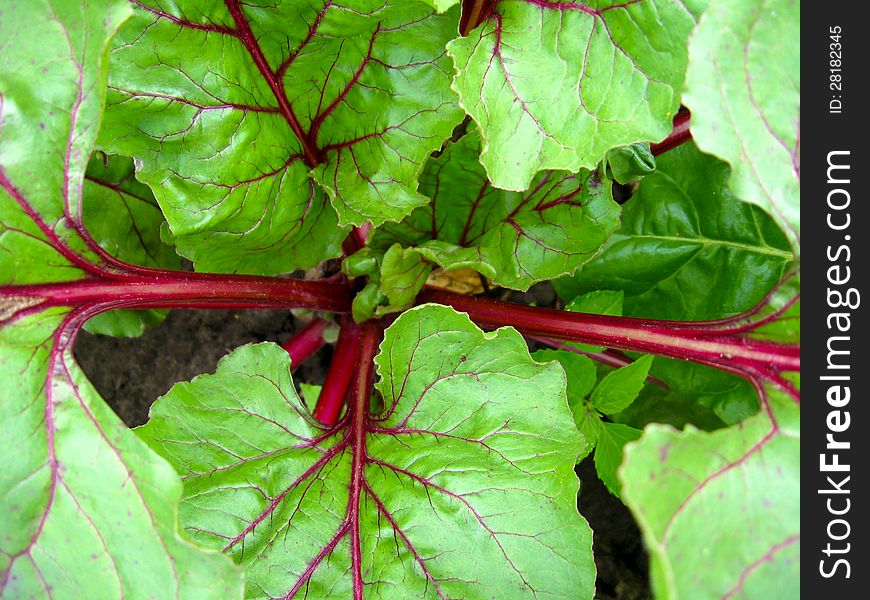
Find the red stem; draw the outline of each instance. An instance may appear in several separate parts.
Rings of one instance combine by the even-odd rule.
[[[492,328],[512,326],[525,335],[539,336],[684,359],[725,369],[770,376],[781,371],[800,371],[800,348],[758,340],[743,336],[723,334],[698,323],[640,319],[570,312],[516,304],[466,296],[428,287],[418,297],[418,302],[434,302],[447,305],[464,312],[481,327]]]
[[[359,326],[360,331],[355,350],[357,350],[354,382],[352,391],[351,418],[350,436],[353,453],[348,506],[357,508],[349,511],[350,529],[351,561],[353,577],[353,599],[363,599],[362,563],[359,516],[364,480],[364,471],[367,460],[366,435],[374,371],[374,360],[381,334],[380,324],[374,320],[369,320]]]
[[[324,332],[329,323],[328,321],[317,316],[301,329],[293,334],[289,339],[282,344],[282,348],[286,350],[290,356],[291,360],[291,369],[295,370],[311,356],[322,348],[326,343],[323,337]]]
[[[360,353],[360,344],[361,326],[355,322],[351,316],[345,314],[341,321],[339,336],[326,378],[317,402],[313,415],[317,420],[325,425],[332,426],[337,422],[352,382],[356,363]]]
[[[342,249],[345,256],[349,256],[356,253],[364,247],[369,232],[371,228],[371,224],[367,223],[359,227],[353,227],[349,234],[342,243]]]
[[[690,128],[690,121],[691,113],[686,109],[681,109],[675,116],[673,120],[673,130],[665,139],[656,144],[652,144],[650,150],[653,155],[657,156],[682,144],[692,139]]]
[[[350,312],[352,297],[350,289],[345,285],[315,280],[302,280],[238,275],[233,276],[153,270],[147,275],[132,275],[117,279],[93,278],[70,282],[0,287],[0,307],[5,317],[11,317],[35,309],[39,310],[53,306],[65,306],[74,307],[97,303],[122,305],[126,308],[284,308],[297,307],[341,313]]]
[[[462,6],[459,29],[462,36],[467,36],[469,32],[479,25],[490,16],[498,3],[498,0],[462,0]]]

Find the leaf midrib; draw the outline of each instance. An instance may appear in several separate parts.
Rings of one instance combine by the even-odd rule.
[[[734,248],[746,252],[776,257],[791,262],[794,258],[791,252],[777,249],[769,246],[755,246],[745,243],[726,241],[702,236],[694,238],[675,236],[654,235],[642,234],[625,234],[624,239],[646,239],[686,244],[699,244],[705,246],[717,246]]]

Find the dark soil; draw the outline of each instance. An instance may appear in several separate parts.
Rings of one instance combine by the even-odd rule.
[[[262,310],[231,311],[227,310],[191,310],[187,311],[172,311],[164,323],[148,330],[140,338],[128,339],[93,335],[83,332],[76,343],[75,354],[77,361],[101,394],[126,424],[132,427],[144,424],[148,418],[148,410],[155,399],[164,394],[177,382],[189,380],[200,374],[214,372],[219,359],[241,345],[266,341],[283,343],[299,325],[289,311]],[[319,360],[313,358],[300,367],[293,376],[299,380],[314,383],[321,383],[332,351],[324,347]]]
[[[598,477],[590,456],[575,469],[581,481],[581,492],[578,498],[578,508],[593,529],[593,549],[597,569],[596,600],[644,600],[652,598],[648,573],[648,560],[639,529],[629,510],[607,490]]]
[[[282,342],[301,324],[287,311],[250,310],[246,311],[192,310],[172,312],[164,323],[135,339],[120,339],[82,333],[76,343],[75,352],[77,360],[96,388],[126,424],[132,427],[146,423],[150,405],[158,397],[166,393],[176,382],[188,380],[200,374],[214,372],[219,359],[241,344],[266,341]],[[642,600],[650,597],[647,561],[639,531],[630,513],[599,481],[591,461],[586,460],[576,469],[581,479],[580,511],[588,520],[594,532],[594,548],[598,574],[596,599],[601,600]],[[294,374],[295,379],[312,383],[322,383],[331,353],[328,347],[299,368]],[[510,293],[509,299],[551,306],[556,302],[552,287],[537,287],[529,294]]]

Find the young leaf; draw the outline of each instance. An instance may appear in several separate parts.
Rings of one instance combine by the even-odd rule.
[[[355,399],[346,417],[334,429],[325,429],[311,418],[294,391],[286,353],[270,343],[243,347],[220,362],[217,372],[177,386],[153,406],[152,419],[139,434],[184,474],[186,501],[183,511],[186,528],[204,546],[223,549],[246,568],[249,595],[273,597],[349,597],[355,588],[372,597],[462,597],[534,598],[542,596],[592,598],[594,574],[590,531],[575,507],[578,484],[572,470],[581,441],[566,406],[564,376],[559,366],[535,364],[519,334],[508,328],[484,335],[467,317],[445,307],[426,305],[403,313],[387,331],[375,362],[381,379],[377,386],[387,408],[383,414],[369,414],[367,393]]]
[[[627,365],[612,371],[606,375],[592,393],[589,400],[593,406],[604,414],[610,414],[618,412],[624,409],[635,400],[644,384],[654,357],[650,355],[645,355]]]
[[[174,249],[160,239],[160,228],[165,220],[149,188],[135,179],[133,159],[117,156],[102,156],[95,154],[88,164],[83,189],[84,222],[97,243],[112,255],[124,261],[150,267],[179,269],[182,264]],[[127,337],[141,336],[147,326],[159,324],[165,317],[168,311],[152,309],[135,311],[129,310],[109,311],[93,317],[84,326],[85,330],[93,333]]]
[[[420,3],[360,2],[351,9],[331,2],[283,3],[257,8],[234,0],[208,5],[186,0],[165,9],[156,3],[137,2],[136,16],[119,33],[112,54],[109,105],[101,141],[109,151],[136,156],[141,161],[140,178],[151,186],[164,211],[180,251],[194,261],[199,269],[267,273],[287,272],[338,255],[346,225],[400,219],[427,199],[416,191],[417,178],[427,156],[448,137],[461,116],[449,87],[449,61],[443,47],[456,28],[456,14],[436,15]],[[321,186],[330,193],[331,206],[325,199]]]
[[[682,3],[672,0],[646,0],[639,2],[598,1],[592,7],[576,2],[501,0],[490,18],[467,36],[453,40],[447,47],[457,67],[453,87],[459,93],[461,105],[481,127],[484,148],[480,158],[493,185],[510,190],[527,190],[536,172],[545,169],[576,171],[595,167],[610,149],[635,142],[661,140],[671,131],[671,118],[677,109],[686,63],[686,40],[696,20]]]
[[[650,425],[639,442],[629,445],[620,475],[623,485],[622,498],[632,510],[641,526],[651,557],[651,574],[656,597],[706,599],[727,597],[764,598],[799,597],[800,507],[800,407],[782,392],[766,386],[764,410],[739,425],[707,434],[689,427],[683,433],[662,425]]]
[[[611,199],[611,183],[594,171],[576,174],[547,172],[538,175],[529,190],[521,193],[502,190],[492,187],[478,161],[480,142],[477,132],[471,132],[457,142],[449,145],[440,157],[431,159],[421,180],[421,190],[432,197],[432,203],[416,210],[402,222],[386,224],[375,233],[370,243],[373,248],[387,248],[397,242],[404,246],[414,247],[425,258],[447,269],[473,268],[499,285],[524,291],[534,283],[573,272],[593,256],[618,226],[619,208]]]
[[[4,466],[0,473],[0,595],[7,597],[132,597],[145,591],[159,598],[241,597],[241,574],[223,557],[193,547],[177,531],[177,505],[182,485],[170,467],[137,439],[99,397],[73,362],[71,345],[83,322],[98,311],[96,304],[77,309],[40,306],[41,299],[12,294],[0,294],[0,365],[5,376],[0,379],[0,437],[3,441]],[[105,43],[130,12],[126,2],[104,0],[85,4],[66,2],[16,2],[3,7],[0,30],[0,156],[0,235],[3,251],[21,262],[14,269],[2,263],[0,282],[6,293],[12,284],[83,279],[85,270],[106,273],[110,259],[82,226],[82,185],[104,100]]]
[[[793,264],[793,255],[786,239],[774,221],[758,208],[736,199],[727,188],[729,169],[725,163],[698,151],[693,144],[686,144],[658,157],[657,171],[643,179],[636,194],[623,206],[622,227],[600,254],[590,261],[573,277],[560,280],[555,286],[562,298],[573,298],[579,294],[598,289],[624,289],[626,315],[638,317],[693,320],[714,319],[748,310],[761,301]]]
[[[642,434],[641,430],[622,424],[602,421],[595,448],[594,462],[598,476],[612,494],[619,497],[621,492],[621,484],[617,476],[617,470],[623,460],[623,449],[626,444],[639,438]]]
[[[433,266],[412,248],[406,249],[394,243],[385,253],[381,254],[368,247],[347,258],[342,264],[343,271],[350,277],[368,276],[369,281],[364,289],[354,298],[353,310],[354,320],[361,322],[374,316],[378,317],[410,307],[418,293],[425,283]]]
[[[584,399],[593,388],[596,382],[597,372],[595,364],[589,357],[564,351],[545,349],[536,351],[533,356],[538,362],[545,362],[555,360],[559,362],[565,370],[567,379],[567,394],[569,406],[573,406]]]
[[[655,171],[656,167],[656,160],[651,152],[648,144],[637,143],[617,148],[608,152],[605,159],[608,170],[608,175],[613,179],[621,184],[626,184],[632,181],[638,180]]]
[[[792,243],[800,246],[800,38],[796,33],[800,25],[800,0],[713,0],[701,19],[689,43],[689,61],[684,102],[692,110],[692,134],[699,147],[728,161],[733,169],[731,187],[738,198],[761,206],[783,227]]]

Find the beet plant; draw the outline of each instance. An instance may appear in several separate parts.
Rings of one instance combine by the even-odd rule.
[[[799,595],[799,3],[791,0],[648,0],[569,2],[542,0],[213,0],[13,0],[0,7],[0,417],[4,465],[0,472],[0,595],[4,598],[593,598],[596,578],[593,533],[577,509],[576,463],[589,455],[608,489],[631,509],[645,537],[654,592],[660,598],[793,598]],[[72,358],[79,331],[134,337],[176,308],[312,310],[308,324],[287,342],[244,345],[221,360],[215,372],[176,385],[153,404],[148,424],[130,431],[100,397]],[[291,370],[323,346],[333,322],[340,327],[323,386],[294,383]],[[557,309],[504,301],[499,290],[525,290],[551,281],[561,298]]]

